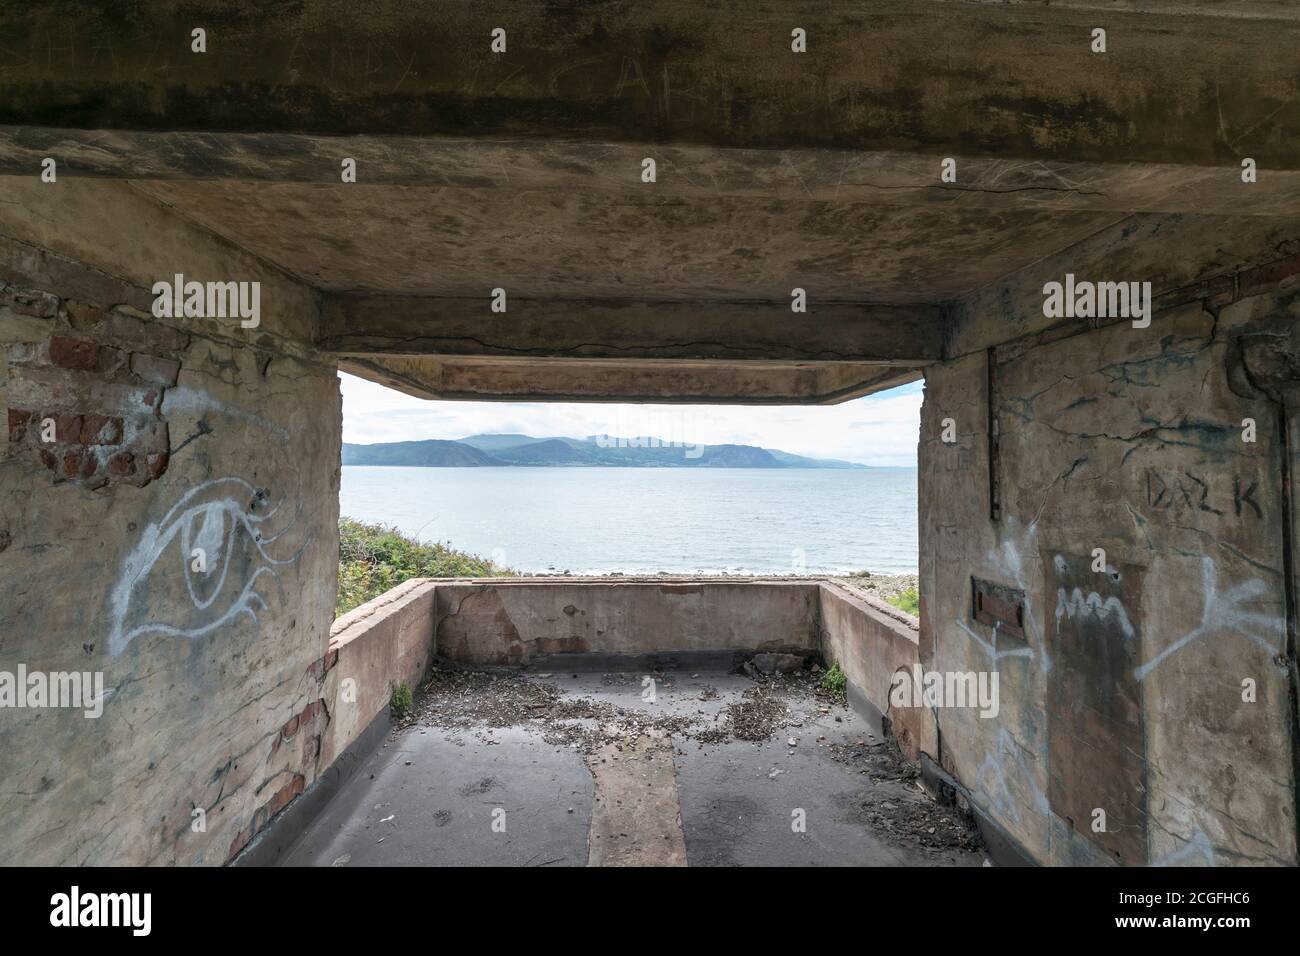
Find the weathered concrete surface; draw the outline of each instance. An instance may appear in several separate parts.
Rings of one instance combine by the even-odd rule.
[[[930,848],[874,822],[870,813],[885,803],[899,810],[932,805],[914,783],[873,776],[843,753],[867,754],[883,746],[854,711],[838,704],[765,742],[702,743],[672,738],[649,748],[654,758],[647,761],[644,741],[594,755],[595,767],[578,751],[545,741],[536,726],[411,727],[399,732],[359,770],[280,862],[286,865],[467,865],[550,866],[640,864],[644,865],[979,866],[983,855],[967,850]],[[529,677],[558,685],[565,700],[586,699],[639,711],[686,715],[721,712],[754,683],[733,673],[682,670],[665,674],[653,704],[641,697],[641,674],[560,674]],[[796,811],[802,811],[803,831],[792,826]],[[791,733],[802,739],[797,748],[786,745]],[[605,808],[604,800],[625,801]]]
[[[328,768],[389,705],[393,688],[401,684],[415,689],[426,673],[433,656],[437,606],[434,582],[415,578],[337,619],[333,624],[326,661],[327,675],[322,691],[332,719],[321,742],[320,768]]]
[[[326,294],[328,321],[318,342],[351,372],[423,397],[819,403],[843,400],[907,381],[918,366],[965,352],[969,317],[1002,303],[993,285],[1058,250],[1177,226],[1244,253],[1242,231],[1278,256],[1275,221],[1300,217],[1299,20],[1284,3],[1003,4],[881,0],[793,12],[774,0],[750,4],[743,19],[693,3],[486,3],[449,10],[393,1],[366,8],[324,0],[273,12],[243,1],[213,9],[168,1],[142,5],[129,18],[78,2],[0,12],[0,171],[34,180],[45,158],[57,160],[64,181],[120,182]],[[500,287],[515,305],[498,319],[487,300]],[[1092,27],[1108,29],[1107,53],[1090,52]],[[809,312],[789,312],[792,289],[806,290]],[[499,26],[509,35],[505,52],[492,52],[489,32]],[[792,29],[807,30],[808,53],[790,51]],[[207,30],[206,52],[190,51],[190,30]],[[1258,163],[1258,182],[1241,182],[1241,161]],[[342,160],[357,161],[356,182],[341,182]],[[943,158],[957,161],[956,181],[939,177]],[[654,182],[641,181],[643,159],[657,162]]]
[[[546,746],[526,730],[507,728],[494,733],[489,740],[416,729],[405,730],[368,759],[280,861],[286,866],[584,866],[587,861],[593,782],[580,756],[563,748]],[[494,820],[504,821],[504,829],[493,829]]]
[[[318,343],[325,350],[348,356],[433,354],[585,359],[693,359],[704,342],[729,361],[816,362],[924,366],[943,357],[940,317],[938,308],[815,304],[806,313],[791,315],[788,301],[767,306],[714,301],[708,304],[663,302],[652,305],[567,299],[515,300],[509,314],[493,314],[485,310],[484,296],[471,299],[352,296],[331,296],[324,305]]]
[[[907,732],[1033,857],[1047,862],[1296,862],[1300,445],[1296,281],[1300,271],[1300,15],[1287,3],[972,3],[884,0],[800,11],[766,0],[735,13],[687,2],[419,4],[140,4],[126,10],[75,1],[0,9],[0,384],[6,426],[0,464],[0,569],[19,584],[0,595],[0,661],[102,667],[114,692],[101,719],[5,714],[0,848],[29,862],[223,862],[315,778],[326,739],[333,753],[362,721],[329,729],[339,676],[325,645],[333,597],[339,428],[335,364],[416,395],[460,398],[779,402],[838,401],[927,375],[921,466],[923,607],[916,653],[929,669],[1000,672],[998,717],[945,708]],[[439,640],[468,660],[525,661],[540,653],[761,649],[766,641],[816,647],[819,603],[832,607],[831,643],[870,700],[886,667],[912,654],[888,622],[794,582],[756,602],[743,582],[614,584],[599,613],[547,582],[436,587]],[[148,288],[178,272],[201,281],[260,281],[264,316],[255,331],[221,320],[154,321]],[[1070,273],[1086,280],[1153,282],[1154,324],[1044,317],[1042,285]],[[417,672],[423,625],[351,649],[368,669],[364,711],[382,707],[381,671]],[[233,601],[213,603],[176,551],[193,540],[150,537],[172,524],[219,551]],[[973,577],[1015,598],[1015,633],[976,620]],[[494,318],[488,296],[503,287],[517,310]],[[1089,52],[1090,30],[1105,19],[1108,53]],[[809,53],[790,52],[792,28],[808,30]],[[491,53],[489,30],[507,29],[509,51]],[[190,30],[208,30],[208,52],[190,52]],[[794,288],[807,291],[809,312],[788,312]],[[39,180],[46,156],[61,164],[57,183]],[[358,159],[357,183],[340,182],[345,157]],[[938,178],[942,158],[957,159],[957,182]],[[1105,548],[1109,571],[1091,572],[1092,549]],[[1258,162],[1258,183],[1241,181],[1243,159]],[[206,830],[190,829],[191,808],[208,811]],[[939,439],[949,417],[960,440]]]
[[[1264,177],[1243,192],[1235,170],[1214,166],[1163,163],[1083,162],[1074,158],[1030,163],[950,151],[960,175],[955,182],[942,181],[935,155],[885,150],[797,148],[773,149],[724,148],[659,142],[652,146],[621,142],[410,136],[337,136],[249,133],[145,132],[0,125],[0,172],[27,175],[46,157],[57,157],[62,171],[70,176],[178,184],[149,190],[173,201],[212,192],[210,183],[309,185],[320,195],[337,181],[342,156],[357,161],[358,186],[375,205],[408,192],[376,187],[436,187],[442,197],[453,200],[460,189],[480,198],[495,192],[578,192],[625,204],[647,196],[638,172],[648,152],[665,174],[656,181],[653,195],[678,202],[726,197],[779,202],[848,203],[890,207],[929,205],[950,209],[1179,213],[1272,217],[1294,213],[1300,189],[1300,172],[1268,166]],[[308,190],[262,190],[263,196],[307,196]]]
[[[769,147],[801,145],[961,151],[1031,160],[1063,158],[1236,165],[1240,140],[1252,135],[1265,163],[1290,169],[1300,163],[1295,70],[1300,24],[1285,4],[1250,3],[1247,16],[1224,16],[1238,4],[1146,4],[1140,12],[1099,5],[1015,5],[893,0],[831,5],[795,12],[776,0],[750,3],[743,16],[689,2],[568,4],[489,2],[438,8],[391,1],[360,8],[340,0],[270,9],[246,0],[212,9],[161,1],[127,13],[88,2],[6,8],[0,20],[5,37],[0,122],[56,127],[548,137]],[[1110,31],[1107,55],[1090,52],[1090,30],[1102,24]],[[791,53],[791,30],[806,29],[810,53]],[[207,53],[191,53],[191,29],[207,27]],[[507,31],[507,51],[492,53],[490,32],[497,26]]]
[[[608,744],[586,758],[595,783],[589,840],[588,866],[685,866],[687,854],[681,819],[680,799],[673,759],[674,747],[671,737],[651,734],[640,738],[631,745]]]
[[[390,356],[362,358],[339,356],[340,369],[417,397],[449,400],[572,401],[605,401],[616,395],[619,401],[660,403],[795,404],[833,404],[920,379],[921,373],[914,368],[844,363],[729,362],[686,360],[615,361],[546,359],[537,361],[465,359],[457,360],[427,356]]]
[[[1294,643],[1294,520],[1285,483],[1296,462],[1279,429],[1295,415],[1248,380],[1241,367],[1243,344],[1264,333],[1293,346],[1297,321],[1295,280],[1281,270],[1266,293],[1235,277],[1202,285],[1204,299],[1160,312],[1147,330],[1116,322],[1091,331],[1036,337],[958,359],[928,371],[921,446],[922,660],[928,669],[999,672],[1002,704],[997,719],[981,719],[972,710],[940,710],[937,761],[970,789],[974,801],[1040,861],[1221,864],[1296,863]],[[1024,591],[1025,640],[1000,635],[971,615],[972,576]],[[969,328],[989,335],[1035,295],[1028,282],[1001,310],[973,316]],[[1182,234],[1173,249],[1153,245],[1128,269],[1137,278],[1156,255],[1174,267],[1205,261],[1183,253]],[[1039,267],[1039,281],[1079,261],[1062,256]],[[945,418],[956,424],[957,442],[940,440]],[[1106,832],[1092,830],[1097,808],[1107,811]],[[1091,571],[1097,548],[1105,550],[1105,572]],[[1246,418],[1255,422],[1256,441],[1242,441]]]
[[[936,729],[933,712],[922,706],[898,707],[891,702],[890,690],[900,672],[910,680],[914,667],[920,663],[918,625],[910,616],[878,602],[856,588],[838,583],[824,583],[819,586],[820,649],[828,664],[839,663],[850,683],[860,690],[874,709],[888,720],[891,733],[909,759],[918,760],[921,752],[934,753],[937,748]]]
[[[438,614],[436,644],[439,655],[464,664],[524,664],[539,656],[573,654],[635,655],[650,653],[783,650],[806,651],[817,647],[818,584],[805,581],[710,580],[661,582],[630,579],[616,582],[606,578],[582,580],[451,582],[437,585]]]
[[[175,218],[120,183],[88,191],[71,182],[43,192],[38,181],[5,181],[0,209],[0,404],[7,423],[0,463],[0,670],[103,672],[103,714],[96,720],[70,709],[5,710],[0,725],[0,859],[28,864],[221,864],[310,782],[317,772],[319,737],[327,721],[319,689],[335,590],[340,410],[335,368],[311,351],[312,294],[245,253]],[[151,283],[178,270],[205,279],[236,277],[263,282],[263,326],[245,331],[234,321],[162,322],[149,313]],[[206,552],[206,571],[196,569],[195,547]],[[45,419],[54,420],[53,442],[42,433]]]

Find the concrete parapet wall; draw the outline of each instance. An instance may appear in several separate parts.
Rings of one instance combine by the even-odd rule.
[[[875,711],[888,720],[890,730],[909,759],[918,760],[921,753],[934,753],[936,748],[936,728],[932,711],[922,706],[891,707],[890,687],[900,672],[911,681],[914,667],[920,664],[917,623],[909,615],[881,603],[850,586],[826,581],[819,586],[822,654],[828,664],[838,663],[849,681],[863,696]]]
[[[389,704],[392,688],[400,683],[417,689],[433,657],[437,602],[435,582],[425,579],[410,580],[339,618],[332,627],[323,697],[330,702],[331,720],[321,746],[321,769],[329,767]]]
[[[817,646],[818,584],[813,581],[706,580],[613,580],[550,579],[494,582],[469,581],[438,583],[438,654],[471,665],[525,664],[540,655],[572,653],[623,655],[687,652],[812,650]]]

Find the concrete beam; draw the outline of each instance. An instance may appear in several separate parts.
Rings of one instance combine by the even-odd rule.
[[[943,322],[937,307],[810,303],[808,313],[792,313],[789,302],[662,302],[508,299],[506,313],[492,313],[487,288],[481,298],[467,299],[353,295],[331,295],[324,300],[317,347],[342,356],[444,355],[529,358],[840,362],[923,367],[942,358]]]
[[[529,0],[492,0],[471,4],[356,3],[333,0],[268,8],[252,1],[141,4],[128,16],[93,0],[69,0],[56,4],[8,4],[0,13],[0,124],[81,128],[545,138],[772,148],[823,147],[1093,162],[1128,161],[1233,166],[1246,154],[1271,169],[1300,169],[1300,24],[1286,4],[1249,2],[1246,16],[1225,16],[1232,4],[1178,2],[1125,10],[1095,3],[1036,5],[884,0],[793,10],[781,0],[750,0],[743,13],[686,0],[565,4]],[[1108,30],[1107,53],[1090,51],[1091,29]],[[791,30],[807,30],[808,53],[791,52]],[[207,30],[206,53],[191,52],[191,30]],[[507,30],[507,52],[490,50],[490,31]]]
[[[356,161],[357,189],[390,186],[470,190],[571,192],[627,198],[662,197],[712,199],[725,196],[797,202],[869,203],[876,206],[948,205],[965,208],[1222,214],[1275,217],[1300,214],[1300,171],[1263,169],[1257,182],[1244,184],[1236,167],[1008,160],[956,153],[957,182],[941,182],[939,158],[923,153],[834,149],[750,149],[684,145],[549,142],[531,140],[486,141],[461,137],[355,136],[182,132],[97,131],[0,126],[0,175],[37,177],[46,157],[55,159],[60,177],[195,183],[218,181],[339,187],[342,159]],[[647,156],[656,160],[658,177],[652,187],[640,181],[641,162]]]
[[[921,370],[877,365],[841,363],[828,364],[565,360],[556,359],[524,360],[449,359],[425,356],[356,358],[340,357],[339,369],[419,398],[451,400],[512,401],[641,402],[668,404],[804,405],[833,404],[921,379]]]
[[[1217,308],[1244,297],[1257,295],[1300,272],[1300,220],[1295,217],[1265,220],[1222,217],[1136,215],[1119,227],[1108,229],[1002,277],[971,294],[950,300],[945,313],[950,321],[946,350],[948,360],[1000,346],[1006,356],[1038,341],[1074,334],[1123,319],[1057,319],[1044,316],[1043,283],[1063,280],[1068,272],[1083,280],[1150,282],[1157,323],[1161,313],[1197,300]]]

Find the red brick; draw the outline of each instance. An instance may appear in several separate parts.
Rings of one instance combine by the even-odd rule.
[[[42,463],[48,470],[54,470],[58,464],[58,460],[54,454],[47,449],[41,448],[39,451],[39,456]]]
[[[98,370],[102,373],[110,375],[116,375],[127,367],[129,360],[129,353],[119,348],[112,346],[100,346],[100,352]]]
[[[110,475],[117,477],[126,477],[135,473],[136,469],[134,456],[131,452],[123,451],[110,458],[107,465]]]
[[[151,480],[159,478],[166,471],[169,461],[169,454],[165,452],[157,452],[146,455],[146,465],[145,469],[147,474]]]
[[[32,412],[20,409],[10,408],[8,414],[9,442],[18,443],[23,441],[25,437],[29,420],[32,416]]]
[[[59,443],[74,443],[79,441],[83,422],[82,416],[70,413],[60,413],[53,416],[55,420],[55,441]]]
[[[298,732],[300,721],[300,717],[295,714],[284,726],[281,732],[281,736],[286,739],[292,738]]]
[[[138,352],[132,354],[130,360],[132,373],[145,380],[152,383],[167,386],[175,386],[180,368],[180,362],[173,360]]]
[[[84,371],[97,369],[99,365],[99,346],[93,342],[68,338],[61,336],[55,336],[50,339],[49,348],[50,360],[55,365],[64,368]]]
[[[308,669],[308,675],[317,681],[322,681],[329,670],[337,663],[338,655],[337,649],[328,651],[324,657],[314,662]]]
[[[123,434],[123,423],[121,418],[111,417],[95,414],[84,415],[80,436],[80,443],[84,445],[115,445],[121,442]]]
[[[273,817],[304,790],[305,784],[305,777],[300,774],[295,774],[291,782],[277,791],[264,807],[268,818]]]
[[[78,477],[82,464],[82,453],[80,449],[71,449],[64,452],[61,460],[60,473],[65,478],[74,478]]]
[[[251,828],[239,831],[232,842],[228,855],[227,862],[233,859],[247,844],[251,839],[252,833]]]
[[[96,455],[92,452],[88,450],[84,454],[78,476],[80,479],[85,480],[92,478],[97,472],[99,463]]]
[[[317,761],[320,752],[321,736],[316,735],[304,739],[301,768],[307,770],[313,767]]]

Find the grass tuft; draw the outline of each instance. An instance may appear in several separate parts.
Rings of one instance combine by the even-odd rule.
[[[823,675],[819,685],[821,689],[835,698],[842,700],[846,698],[846,690],[847,678],[837,661]]]

